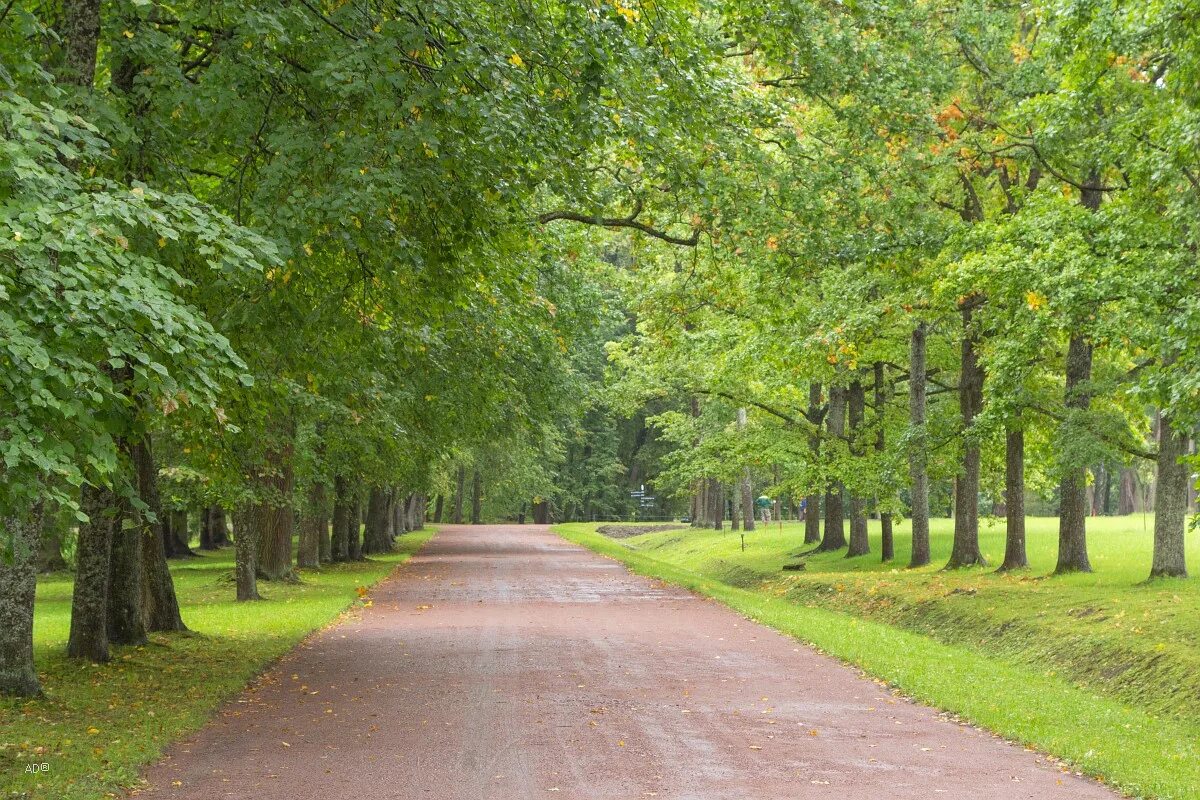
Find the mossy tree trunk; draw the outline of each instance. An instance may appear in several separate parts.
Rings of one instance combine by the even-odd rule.
[[[1054,573],[1091,572],[1086,543],[1086,520],[1088,508],[1086,492],[1086,465],[1065,465],[1060,487],[1059,541],[1058,561]],[[1083,415],[1090,408],[1090,392],[1088,385],[1091,378],[1093,348],[1081,335],[1071,335],[1067,354],[1065,403],[1069,415]],[[1069,436],[1074,428],[1069,417],[1062,435]]]
[[[946,567],[957,568],[985,563],[979,544],[978,506],[979,502],[981,449],[975,426],[975,419],[982,407],[984,373],[978,359],[978,334],[973,319],[973,311],[980,301],[979,296],[972,296],[963,301],[961,309],[963,330],[959,387],[958,391],[962,430],[964,439],[961,470],[955,481],[955,497],[956,501],[952,552]]]
[[[33,627],[37,566],[43,509],[41,502],[30,507],[9,512],[1,515],[0,546],[0,694],[22,696],[37,696],[41,690],[33,659]]]
[[[854,492],[849,496],[850,536],[848,545],[847,558],[869,554],[869,544],[865,498],[861,492]],[[856,458],[863,456],[861,444],[865,414],[865,393],[863,385],[860,380],[856,379],[850,385],[847,395],[849,434],[851,439],[850,448],[851,455]]]
[[[1005,554],[1003,562],[999,568],[1000,572],[1027,567],[1024,493],[1025,489],[1024,472],[1024,432],[1019,420],[1013,420],[1006,429],[1006,454],[1005,497],[1006,537]]]
[[[107,618],[109,566],[114,521],[111,511],[116,505],[115,494],[108,487],[85,484],[81,491],[80,508],[89,520],[79,524],[76,551],[76,567],[67,653],[70,657],[102,662],[110,659]]]
[[[481,524],[482,504],[483,496],[482,477],[480,472],[477,468],[473,473],[472,488],[471,524]]]
[[[926,322],[920,322],[913,330],[910,340],[909,414],[910,439],[908,457],[911,486],[911,517],[912,543],[909,567],[913,568],[929,564],[931,559],[929,525],[929,493],[927,437],[926,421],[927,385],[926,375],[927,367]]]
[[[187,629],[183,621],[171,574],[167,563],[163,529],[168,517],[161,504],[157,481],[158,473],[153,454],[151,439],[147,436],[132,447],[132,458],[138,493],[142,501],[154,516],[153,522],[144,514],[135,511],[132,518],[136,525],[137,534],[141,539],[141,594],[142,616],[146,631],[183,631]],[[171,512],[170,519],[184,530],[185,549],[190,554],[186,547],[186,512]]]
[[[264,512],[264,506],[255,505],[234,514],[236,600],[241,601],[261,600],[257,587],[257,574],[258,532],[264,522],[261,518]]]
[[[1188,501],[1188,486],[1189,468],[1180,460],[1188,454],[1188,436],[1174,428],[1169,417],[1160,415],[1158,423],[1157,478],[1155,482],[1155,505],[1154,540],[1151,577],[1186,577],[1185,532]]]
[[[825,518],[824,535],[816,550],[824,552],[837,550],[847,545],[845,533],[843,500],[844,488],[840,483],[834,483],[827,489],[825,497]],[[830,441],[837,442],[843,438],[845,431],[846,403],[846,391],[843,387],[831,386],[829,390],[829,408],[826,426]]]
[[[344,562],[349,560],[349,549],[350,507],[353,500],[350,495],[348,482],[346,478],[340,475],[335,477],[334,484],[335,497],[332,522],[331,557],[331,562]]]
[[[873,369],[874,383],[874,409],[876,432],[874,444],[876,452],[882,455],[886,451],[885,430],[885,416],[887,400],[892,392],[886,381],[885,366],[882,362],[875,362]],[[893,521],[891,512],[880,508],[881,542],[881,561],[889,562],[895,559]],[[876,494],[876,506],[880,507],[880,497]]]
[[[465,467],[459,466],[456,473],[456,487],[453,504],[453,514],[451,520],[453,524],[463,524],[463,510],[465,490]]]

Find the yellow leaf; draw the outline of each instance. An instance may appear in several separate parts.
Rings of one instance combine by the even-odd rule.
[[[513,53],[508,60],[511,64],[517,67],[522,67],[524,64],[524,62],[520,55],[516,53]]]

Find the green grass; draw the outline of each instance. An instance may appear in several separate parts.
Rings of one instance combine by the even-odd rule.
[[[872,555],[850,560],[842,552],[796,557],[807,550],[800,525],[790,524],[749,533],[744,553],[737,533],[690,530],[658,532],[616,541],[596,533],[590,523],[557,526],[564,537],[622,561],[636,571],[712,596],[743,613],[855,665],[913,697],[1060,758],[1069,768],[1099,777],[1133,797],[1200,798],[1200,579],[1145,582],[1149,571],[1152,520],[1139,517],[1089,519],[1089,544],[1095,573],[1053,577],[1057,520],[1029,519],[1028,548],[1032,568],[1016,575],[995,575],[990,568],[941,571],[951,547],[951,521],[934,519],[931,532],[934,566],[915,570],[902,569],[908,558],[908,525],[897,526],[897,563],[879,564],[879,532],[872,525]],[[1002,521],[981,531],[981,547],[992,565],[1002,560],[1004,534]],[[1188,552],[1190,565],[1200,570],[1200,544],[1193,535]],[[803,572],[780,572],[783,564],[804,561]]]
[[[304,570],[301,584],[259,583],[265,602],[236,603],[231,580],[233,549],[171,564],[184,620],[193,634],[153,634],[145,647],[115,648],[113,661],[102,666],[72,661],[63,655],[69,630],[72,581],[66,574],[39,581],[35,619],[36,659],[46,698],[26,701],[0,700],[0,797],[76,800],[122,796],[122,789],[136,784],[140,767],[156,759],[167,744],[200,727],[222,703],[311,632],[331,622],[356,599],[356,587],[374,585],[419,548],[434,532],[424,531],[399,537],[396,552],[364,562]],[[47,773],[34,776],[24,772],[28,764],[48,763]]]

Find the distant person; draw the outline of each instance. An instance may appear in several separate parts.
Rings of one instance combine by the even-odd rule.
[[[759,510],[761,520],[764,525],[770,524],[771,520],[771,510],[774,502],[768,497],[764,495],[759,497],[755,501],[755,505]]]

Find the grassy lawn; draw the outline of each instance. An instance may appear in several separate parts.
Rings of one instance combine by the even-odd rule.
[[[951,546],[952,522],[934,519],[931,533],[934,567],[907,571],[909,528],[898,525],[895,564],[879,564],[879,529],[872,525],[872,555],[848,561],[843,552],[807,556],[800,525],[787,524],[747,534],[744,553],[738,533],[691,530],[656,532],[619,540],[601,536],[590,523],[557,526],[564,537],[622,561],[637,571],[713,596],[747,615],[858,666],[912,696],[1062,759],[1069,768],[1099,777],[1130,795],[1159,798],[1200,798],[1200,579],[1148,582],[1152,520],[1136,517],[1091,519],[1087,522],[1094,574],[1048,577],[1055,563],[1057,520],[1042,517],[1029,520],[1028,543],[1031,569],[1014,575],[996,575],[988,568],[942,571]],[[1002,560],[1004,532],[1002,520],[981,530],[981,548],[992,564]],[[1200,541],[1190,536],[1188,555],[1193,571],[1200,571]],[[783,564],[805,563],[803,572],[782,572]]]
[[[171,564],[184,620],[193,634],[153,635],[148,646],[116,649],[110,664],[94,665],[70,661],[63,656],[69,629],[72,582],[67,574],[39,581],[35,621],[36,656],[46,698],[29,701],[0,700],[0,797],[82,800],[118,795],[137,782],[139,767],[156,759],[165,745],[200,727],[223,701],[240,690],[270,662],[284,654],[308,634],[332,621],[356,599],[356,587],[374,585],[414,552],[434,533],[430,530],[399,537],[396,552],[361,562],[304,571],[300,585],[259,583],[265,602],[237,604],[231,579],[233,549]],[[35,776],[25,773],[28,764],[48,763],[48,772]]]

